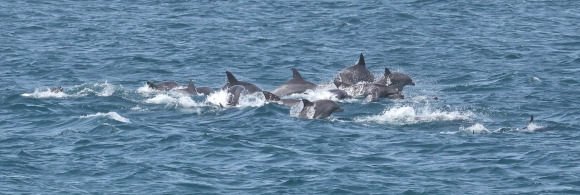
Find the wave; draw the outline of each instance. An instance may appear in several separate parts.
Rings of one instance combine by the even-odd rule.
[[[105,113],[97,112],[99,113],[93,114],[82,116],[79,118],[84,118],[101,117],[105,117],[121,122],[126,123],[130,123],[132,122],[128,119],[122,116],[115,112],[111,112]]]
[[[241,96],[238,102],[238,105],[234,106],[229,106],[228,104],[228,100],[230,95],[224,90],[219,90],[215,92],[206,97],[206,104],[211,105],[227,107],[235,107],[239,108],[248,107],[260,107],[266,104],[266,100],[263,94],[264,93],[259,92],[250,94],[245,94]]]
[[[34,89],[36,90],[32,93],[24,93],[20,95],[23,97],[28,97],[41,99],[46,98],[56,98],[63,99],[68,97],[71,96],[62,91],[55,93],[47,89],[48,90],[44,90]]]
[[[546,128],[545,126],[537,125],[533,122],[529,123],[527,127],[520,130],[522,131],[526,131],[531,132],[543,130]]]
[[[355,118],[355,122],[374,122],[382,124],[390,124],[401,125],[421,123],[427,122],[438,121],[446,121],[467,120],[471,120],[471,118],[474,114],[470,112],[450,111],[432,110],[427,107],[423,109],[419,112],[414,108],[410,106],[398,106],[387,109],[380,114]]]
[[[164,104],[168,106],[182,107],[185,108],[200,107],[205,106],[207,105],[203,103],[199,103],[193,100],[191,97],[183,95],[175,96],[175,94],[158,94],[153,97],[145,100],[144,99],[144,103],[151,104]]]
[[[492,133],[492,131],[488,130],[485,126],[479,123],[477,123],[473,125],[466,128],[462,126],[461,127],[460,126],[458,131],[453,131],[439,132],[442,134],[452,134],[450,135],[459,134],[477,134],[488,133]]]
[[[52,92],[48,89],[41,90],[37,89],[32,93],[25,93],[20,95],[25,97],[40,98],[38,99],[45,98],[58,98],[62,99],[72,97],[81,97],[93,94],[97,96],[106,97],[111,96],[117,92],[123,92],[124,90],[121,85],[117,86],[110,84],[106,81],[103,83],[86,83],[78,85],[68,88],[65,87],[62,91],[56,93]]]

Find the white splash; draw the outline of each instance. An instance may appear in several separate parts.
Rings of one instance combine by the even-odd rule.
[[[385,123],[398,125],[413,124],[422,122],[441,121],[468,120],[472,117],[474,113],[468,112],[463,113],[458,111],[450,111],[452,112],[437,110],[432,110],[427,107],[423,109],[418,112],[413,107],[409,106],[403,106],[399,107],[395,107],[385,110],[381,114],[377,115],[355,118],[355,122],[374,122],[378,123],[385,124]]]
[[[106,97],[113,95],[113,94],[115,91],[116,90],[114,85],[108,84],[108,83],[106,80],[105,83],[96,83],[94,86],[98,88],[102,88],[102,90],[95,95],[99,96]]]
[[[177,104],[182,107],[187,108],[200,107],[205,105],[202,103],[195,102],[191,97],[187,96],[182,96],[177,99]]]
[[[79,117],[81,118],[85,118],[100,117],[107,117],[114,120],[125,123],[130,123],[132,122],[128,119],[122,116],[115,112],[101,113],[100,111],[99,113],[83,116]]]
[[[338,89],[333,85],[335,84],[320,84],[316,89],[312,90],[308,90],[303,93],[289,95],[288,98],[293,99],[306,99],[311,101],[322,100],[331,100],[339,102],[348,102],[350,103],[360,101],[360,100],[354,98],[350,98],[339,100],[334,93],[333,93],[328,90],[334,89]]]
[[[42,98],[59,98],[61,99],[69,97],[70,96],[62,91],[56,93],[52,92],[49,91],[51,90],[42,90],[34,89],[36,90],[32,93],[25,93],[20,95],[23,97]]]
[[[489,133],[491,133],[491,131],[489,130],[483,125],[479,123],[477,123],[471,126],[466,128],[462,126],[459,128],[459,132],[461,132],[471,134]]]
[[[466,128],[462,126],[461,127],[460,126],[458,131],[444,131],[439,133],[441,134],[445,134],[454,135],[459,133],[464,134],[477,134],[488,133],[492,133],[492,131],[488,130],[485,126],[479,123],[477,123],[473,125]]]
[[[148,95],[152,93],[156,93],[160,91],[150,88],[145,82],[145,84],[137,89],[137,92],[143,95]]]
[[[147,109],[143,108],[142,109],[139,105],[135,105],[137,106],[131,108],[131,110],[136,111],[147,111]]]
[[[219,90],[207,96],[206,101],[206,102],[210,103],[214,105],[221,106],[227,106],[228,102],[229,94],[224,90]]]
[[[300,113],[304,107],[304,106],[303,102],[301,102],[291,108],[289,113],[291,117],[295,117],[298,118]]]
[[[524,129],[521,130],[526,131],[532,132],[535,131],[539,129],[546,128],[543,126],[537,125],[533,122],[529,123],[527,127]]]
[[[177,103],[177,99],[166,94],[157,94],[155,97],[147,99],[143,102],[150,104],[162,104],[173,105]]]
[[[267,103],[266,102],[264,95],[260,92],[255,92],[257,93],[248,94],[242,93],[238,101],[238,105],[234,106],[239,108],[246,107],[260,107]],[[222,107],[232,107],[228,105],[228,100],[230,96],[230,94],[225,90],[219,90],[207,96],[206,101],[209,104],[211,104]]]
[[[239,100],[239,105],[238,103],[237,107],[260,107],[266,104],[266,100],[265,97],[262,92],[256,92],[258,93],[248,94],[242,95]]]

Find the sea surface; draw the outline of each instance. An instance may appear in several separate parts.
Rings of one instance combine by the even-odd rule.
[[[428,0],[378,1],[189,1],[181,0],[135,1],[7,0],[0,4],[0,192],[4,194],[549,194],[580,194],[580,0],[543,1],[513,0],[469,1]],[[386,68],[409,75],[417,85],[404,87],[402,100],[381,99],[377,102],[366,102],[361,95],[338,102],[345,112],[335,113],[328,119],[298,119],[289,107],[273,103],[265,103],[262,95],[248,96],[239,106],[221,108],[225,95],[218,90],[226,83],[225,71],[231,71],[239,80],[250,82],[270,92],[292,77],[291,67],[298,69],[304,78],[326,89],[332,88],[332,80],[339,71],[355,63],[363,52],[367,67],[379,78]],[[209,96],[190,96],[173,91],[165,92],[149,89],[145,82],[175,81],[185,86],[190,78],[199,86],[214,87],[219,92]],[[325,99],[317,90],[284,98]],[[53,94],[44,90],[59,86],[65,89]],[[535,120],[529,125],[531,114]]]

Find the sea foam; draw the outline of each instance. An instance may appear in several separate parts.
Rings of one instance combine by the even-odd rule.
[[[122,116],[115,112],[111,112],[105,113],[97,112],[99,113],[93,114],[82,116],[79,118],[84,118],[101,117],[105,117],[121,122],[126,123],[130,123],[132,122],[128,119]]]
[[[421,109],[419,113],[414,107],[408,106],[397,106],[395,107],[389,108],[382,112],[381,114],[369,116],[355,118],[355,122],[374,122],[382,124],[389,124],[402,125],[419,123],[423,122],[440,121],[468,120],[469,120],[473,113],[469,112],[450,111],[432,110],[428,108]]]

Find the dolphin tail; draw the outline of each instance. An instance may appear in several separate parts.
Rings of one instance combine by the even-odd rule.
[[[271,93],[267,91],[263,91],[263,93],[265,97],[267,102],[277,101],[281,101],[281,99],[277,96],[276,95]]]
[[[299,72],[296,70],[298,69],[292,68],[293,74],[293,78],[298,79],[303,79]]]
[[[228,82],[232,83],[234,82],[238,82],[238,81],[231,72],[227,71],[226,71]]]
[[[355,65],[365,66],[366,65],[365,62],[363,54],[361,53],[358,61]]]

